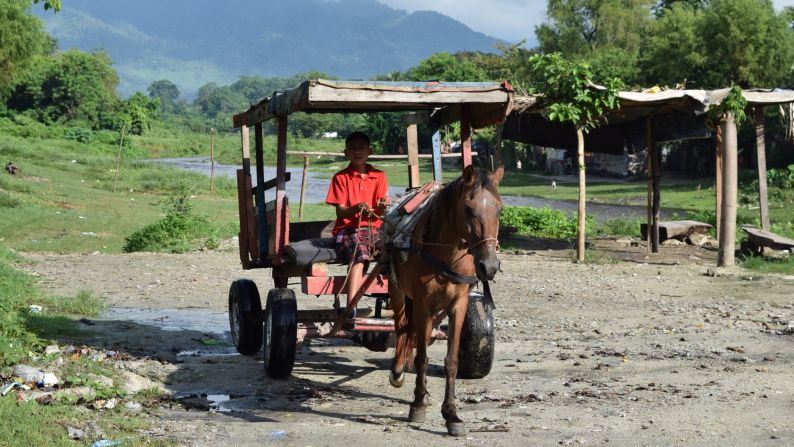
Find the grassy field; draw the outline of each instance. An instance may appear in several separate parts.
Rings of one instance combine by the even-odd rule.
[[[96,132],[87,143],[67,138],[70,131],[29,122],[15,123],[0,119],[0,153],[23,168],[23,176],[0,176],[0,206],[4,211],[0,217],[0,241],[17,250],[65,252],[119,252],[130,234],[165,217],[163,198],[188,189],[195,213],[206,218],[211,227],[205,239],[229,238],[238,232],[236,188],[232,179],[216,178],[216,196],[209,196],[209,180],[203,175],[175,171],[135,160],[154,157],[209,156],[210,135],[205,132],[193,132],[172,124],[156,123],[152,131],[142,136],[132,136],[124,147],[117,191],[113,192],[116,146],[113,138],[105,132]],[[662,208],[680,210],[706,221],[714,206],[712,179],[686,179],[667,176],[662,181],[661,198]],[[550,188],[551,177],[531,173],[510,171],[505,177],[499,190],[503,195],[532,196],[555,200],[576,201],[578,193],[574,177],[557,178],[557,189]],[[587,196],[590,203],[645,206],[647,182],[589,178]],[[240,134],[224,132],[216,134],[215,147],[219,163],[240,165]],[[789,201],[772,201],[770,209],[775,232],[794,237],[794,210]],[[289,136],[288,150],[342,152],[343,140],[308,140]],[[405,161],[383,160],[372,163],[387,173],[391,185],[407,186],[407,165]],[[310,171],[328,178],[347,165],[343,158],[311,157]],[[754,191],[746,187],[740,192],[739,222],[751,223],[757,220],[758,209],[753,209]],[[637,235],[637,221],[613,221],[593,229],[594,234]],[[304,220],[333,218],[333,210],[323,205],[307,205]],[[275,136],[265,135],[266,164],[274,165]],[[420,162],[420,177],[423,182],[432,179],[431,161],[423,158]],[[444,165],[444,179],[449,180],[458,175],[459,167]],[[291,170],[301,169],[302,157],[290,157]]]

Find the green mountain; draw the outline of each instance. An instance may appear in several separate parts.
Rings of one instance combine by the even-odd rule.
[[[121,79],[120,93],[127,95],[137,90],[144,90],[155,79],[168,79],[177,84],[184,94],[191,97],[200,86],[208,82],[231,83],[241,75],[284,76],[315,70],[350,79],[366,79],[374,75],[407,69],[434,53],[465,50],[493,52],[496,39],[474,31],[459,22],[436,12],[420,11],[414,13],[393,9],[374,0],[173,0],[67,0],[59,14],[40,14],[49,33],[58,40],[60,48],[104,49],[111,55]]]

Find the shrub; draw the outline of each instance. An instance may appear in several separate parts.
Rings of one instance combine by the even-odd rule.
[[[184,252],[197,247],[199,241],[204,241],[204,246],[217,246],[218,231],[204,216],[200,216],[193,213],[187,188],[183,186],[180,192],[171,196],[164,202],[165,217],[135,232],[125,239],[124,252],[150,251]]]
[[[552,209],[548,207],[540,208],[513,206],[505,206],[500,216],[500,225],[515,229],[519,235],[558,239],[574,238],[577,234],[577,218],[569,217],[565,212]],[[590,232],[593,222],[592,218],[588,216],[586,223],[586,232]]]
[[[92,140],[93,132],[90,128],[69,127],[71,128],[67,128],[64,134],[64,138],[68,140],[75,140],[82,143],[88,143]]]

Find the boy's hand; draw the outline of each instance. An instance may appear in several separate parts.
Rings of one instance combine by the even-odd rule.
[[[366,202],[362,202],[357,205],[356,205],[362,217],[368,217],[372,214],[374,214],[373,211],[369,205]]]
[[[376,213],[381,214],[386,210],[390,203],[389,196],[385,196],[377,200]]]

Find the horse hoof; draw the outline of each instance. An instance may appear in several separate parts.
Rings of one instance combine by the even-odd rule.
[[[409,421],[414,423],[423,422],[425,419],[426,414],[426,410],[424,409],[416,409],[413,407],[411,407],[409,413]]]
[[[404,380],[404,374],[402,373],[395,377],[394,373],[390,371],[389,380],[390,384],[394,387],[396,388],[400,388],[403,386]]]
[[[463,422],[447,422],[446,424],[447,430],[449,435],[457,437],[466,435],[466,431],[465,426]]]

